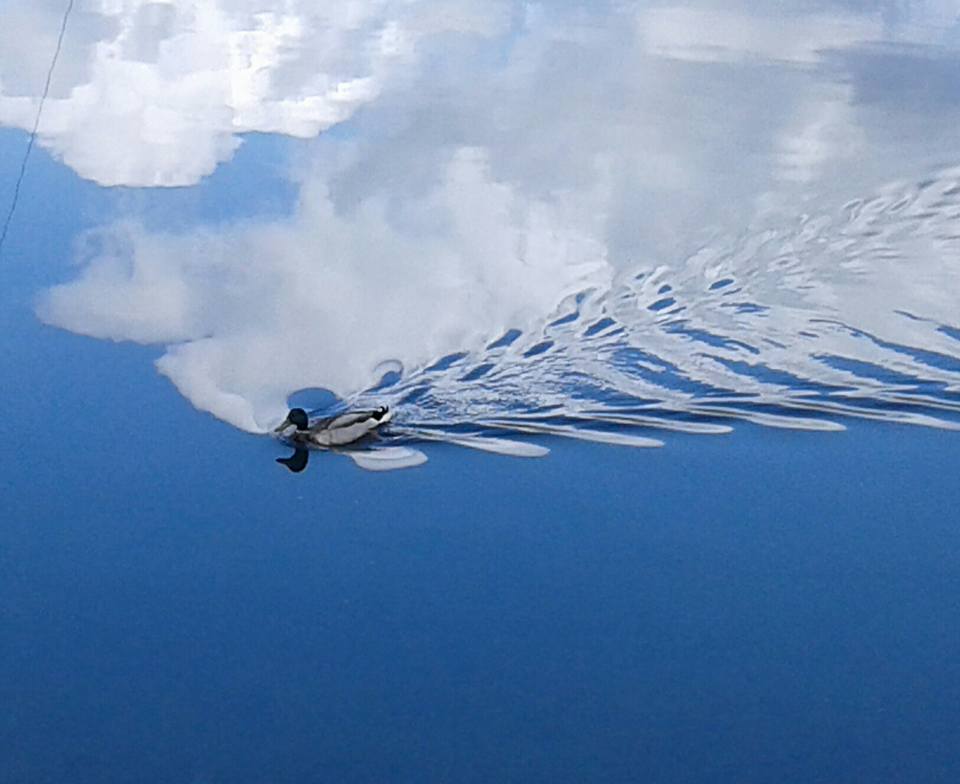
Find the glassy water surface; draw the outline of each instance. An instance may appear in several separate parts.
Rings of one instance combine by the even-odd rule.
[[[14,208],[0,256],[3,396],[0,704],[0,781],[952,781],[959,775],[956,523],[960,373],[960,4],[953,0],[783,2],[767,8],[741,2],[315,2],[6,0],[0,32],[0,199]],[[429,465],[387,476],[365,474],[337,455],[315,454],[301,477],[272,464],[285,448],[266,437],[292,404],[320,412],[389,405],[396,419],[385,438],[348,455],[366,469]],[[19,192],[14,190],[34,124],[38,129]]]

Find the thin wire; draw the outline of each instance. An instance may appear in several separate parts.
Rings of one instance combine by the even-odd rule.
[[[43,91],[40,100],[36,117],[22,161],[14,189],[13,197],[0,236],[0,257],[2,257],[2,250],[19,200],[20,192],[27,166],[37,135],[45,102],[49,92],[53,75],[61,50],[69,18],[73,9],[75,0],[69,0],[68,4],[64,13],[54,54],[49,67]]]

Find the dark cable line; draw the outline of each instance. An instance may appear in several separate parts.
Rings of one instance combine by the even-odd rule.
[[[44,87],[40,100],[35,120],[21,164],[18,176],[15,185],[12,200],[0,236],[0,257],[2,257],[2,251],[17,205],[29,158],[35,142],[45,102],[49,92],[55,67],[61,51],[69,18],[74,6],[75,0],[69,0],[68,4],[64,13],[54,54],[48,70]]]

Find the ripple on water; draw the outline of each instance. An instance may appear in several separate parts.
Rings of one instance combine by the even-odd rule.
[[[717,435],[729,432],[738,420],[768,427],[827,432],[844,430],[844,420],[855,418],[952,430],[960,430],[960,327],[952,321],[960,289],[959,255],[943,245],[960,191],[953,169],[916,186],[899,183],[880,196],[849,201],[835,215],[805,216],[791,229],[735,239],[728,245],[702,249],[684,265],[652,276],[643,271],[621,277],[623,286],[579,294],[576,310],[560,309],[538,330],[509,329],[479,352],[456,352],[398,378],[390,389],[371,390],[380,400],[385,392],[400,405],[398,421],[409,427],[422,427],[429,437],[507,454],[524,454],[495,434],[548,435],[634,447],[656,447],[664,443],[651,435],[655,430]],[[910,252],[918,237],[929,244],[924,253]],[[475,430],[468,436],[456,432],[463,422]],[[662,318],[668,312],[684,311],[682,318]]]

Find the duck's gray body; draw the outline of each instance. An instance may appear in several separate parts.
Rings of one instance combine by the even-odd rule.
[[[354,443],[369,435],[391,420],[391,413],[388,408],[382,407],[375,410],[352,411],[337,416],[315,420],[305,429],[296,429],[287,437],[295,443],[324,448],[343,446]]]
[[[351,412],[327,419],[319,420],[311,425],[310,429],[304,434],[306,440],[313,444],[320,446],[341,446],[356,442],[373,432],[390,420],[390,412],[386,409],[379,409],[374,411],[363,411]]]

